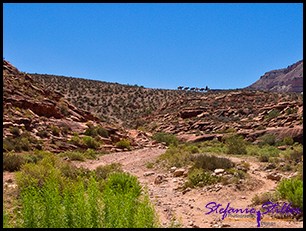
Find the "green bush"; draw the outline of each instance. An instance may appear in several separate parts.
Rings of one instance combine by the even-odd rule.
[[[52,125],[51,128],[52,134],[55,136],[59,136],[60,134],[60,129],[56,126]]]
[[[98,135],[97,129],[93,126],[90,126],[89,129],[88,127],[84,133],[84,135],[88,136],[95,137]]]
[[[278,198],[276,194],[271,192],[267,192],[260,194],[256,194],[252,199],[252,204],[255,205],[261,205],[269,201],[272,202],[276,203],[278,199]]]
[[[71,136],[71,140],[70,138],[69,143],[71,143],[77,146],[80,146],[82,143],[82,141],[79,136],[75,134],[72,138]]]
[[[282,141],[284,143],[282,144],[289,145],[293,145],[294,141],[292,137],[287,137],[289,136],[285,137],[284,137]]]
[[[270,157],[269,154],[260,154],[260,156],[258,158],[259,161],[262,162],[269,162]]]
[[[259,138],[259,145],[263,145],[267,144],[270,145],[274,145],[276,142],[276,138],[274,134],[268,134],[270,133],[266,134],[265,134]]]
[[[27,163],[21,166],[20,172],[16,172],[16,178],[19,189],[22,190],[25,188],[30,187],[41,187],[44,185],[45,181],[49,176],[56,177],[61,180],[61,172],[58,166],[60,166],[60,160],[56,157],[51,154],[47,156],[46,156],[36,164],[34,163]]]
[[[98,149],[100,147],[100,143],[93,138],[89,136],[84,136],[82,140],[83,142],[87,147],[88,148],[94,149]]]
[[[113,173],[109,175],[109,176],[105,184],[105,188],[103,191],[103,198],[105,206],[104,209],[104,226],[107,228],[119,228],[126,227],[124,228],[141,227],[151,228],[157,226],[156,217],[155,212],[150,202],[149,198],[147,194],[141,195],[141,186],[137,180],[135,176],[130,175],[126,173]]]
[[[303,149],[296,148],[294,149],[293,150],[288,153],[290,154],[285,155],[285,159],[291,163],[297,164],[298,163],[302,161],[303,155]]]
[[[123,139],[121,140],[116,143],[116,147],[119,148],[123,149],[126,148],[126,149],[130,150],[131,146],[130,141],[126,139]]]
[[[97,129],[97,133],[101,136],[105,138],[108,138],[109,136],[109,135],[108,131],[104,128],[100,126],[98,126]]]
[[[99,135],[103,137],[108,138],[109,136],[109,135],[108,131],[104,128],[100,126],[96,126],[96,127],[92,125],[89,125],[89,126],[84,133],[84,135],[91,136],[91,137],[95,137]]]
[[[77,151],[65,151],[67,152],[60,153],[59,156],[63,157],[67,157],[71,160],[82,161],[86,160],[85,159],[84,153]]]
[[[121,172],[123,171],[120,163],[113,163],[111,164],[102,166],[98,166],[95,171],[95,172],[97,179],[104,179],[104,180],[108,177],[110,173],[117,172]]]
[[[178,141],[177,137],[175,135],[163,132],[158,132],[154,134],[152,138],[158,142],[162,142],[166,143],[167,146],[171,145],[171,144],[175,146],[177,146],[179,142]]]
[[[21,133],[19,128],[17,127],[10,127],[9,129],[12,134],[16,137],[20,136]]]
[[[196,154],[191,157],[191,159],[194,163],[194,166],[197,168],[201,168],[207,170],[214,170],[218,168],[228,169],[234,166],[234,163],[230,160],[227,158],[219,157],[212,155],[200,154]]]
[[[39,137],[44,138],[48,138],[50,136],[47,130],[41,130],[36,133]]]
[[[290,202],[292,203],[293,207],[297,207],[301,209],[303,212],[303,181],[299,179],[296,179],[292,178],[294,179],[285,179],[280,182],[277,187],[277,191],[280,195],[282,199],[286,199]]]
[[[209,172],[205,172],[205,170],[198,168],[193,168],[188,174],[188,179],[184,186],[185,187],[194,187],[200,185],[202,186],[209,185],[213,184],[219,181],[220,181],[220,177],[211,175],[211,173]]]
[[[227,153],[232,154],[247,154],[246,146],[246,142],[244,140],[242,136],[238,135],[233,135],[225,138],[225,142],[227,146]]]
[[[178,167],[182,167],[189,164],[192,164],[191,157],[191,153],[183,148],[183,145],[176,146],[170,145],[166,152],[162,154],[158,157],[157,162],[161,161],[166,167],[174,167],[172,166]]]
[[[10,171],[10,172],[19,171],[22,165],[26,163],[26,160],[23,155],[18,154],[14,153],[4,153],[3,156],[3,170]]]
[[[270,120],[277,117],[278,115],[279,117],[280,111],[276,109],[273,109],[264,117],[268,120]]]

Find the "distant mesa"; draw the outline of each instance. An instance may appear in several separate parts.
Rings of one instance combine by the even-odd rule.
[[[261,76],[259,80],[254,83],[246,88],[247,89],[262,90],[266,91],[283,92],[299,92],[297,93],[303,92],[303,60],[301,60],[291,65],[286,68],[284,68],[267,72],[262,76]]]

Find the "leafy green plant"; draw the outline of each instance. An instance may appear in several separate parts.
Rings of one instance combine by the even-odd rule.
[[[26,159],[22,155],[15,153],[4,153],[3,156],[3,170],[9,171],[12,172],[20,170],[21,166],[26,163]]]
[[[287,136],[283,138],[282,143],[286,145],[293,145],[294,141],[292,137],[288,136]]]
[[[201,168],[207,170],[214,170],[218,168],[228,169],[234,166],[234,164],[230,159],[222,157],[218,157],[213,155],[200,154],[196,154],[192,156],[191,159],[194,163],[194,166],[197,168]]]
[[[278,115],[279,117],[280,111],[276,109],[273,109],[265,116],[266,120],[270,120],[277,117]]]
[[[171,144],[175,146],[177,146],[179,142],[178,141],[177,137],[175,135],[168,133],[162,132],[158,132],[154,134],[152,138],[158,142],[165,142],[167,146],[171,145]]]
[[[162,154],[158,157],[157,162],[160,162],[167,167],[171,167],[175,166],[176,167],[181,167],[190,164],[192,164],[191,157],[191,153],[183,148],[183,145],[176,146],[170,145],[166,152]]]
[[[188,174],[188,179],[184,186],[185,187],[192,187],[192,188],[199,185],[200,181],[201,182],[201,186],[210,185],[220,181],[220,177],[211,175],[211,173],[209,172],[207,172],[203,169],[197,168],[193,168]]]
[[[252,204],[255,205],[261,205],[269,201],[272,202],[277,202],[278,198],[279,199],[277,195],[273,192],[267,192],[260,194],[256,194],[252,199]]]
[[[260,142],[259,141],[259,145],[263,145],[267,144],[270,145],[274,145],[276,142],[276,138],[274,134],[270,134],[269,133],[265,134],[259,138]]]
[[[88,147],[86,148],[97,149],[100,147],[100,143],[98,141],[93,138],[89,136],[84,136],[82,139],[83,143]]]
[[[294,179],[285,179],[280,182],[277,187],[277,191],[282,199],[286,199],[290,202],[291,202],[294,207],[298,207],[299,208],[303,211],[303,182],[302,180],[293,178]]]
[[[71,160],[82,161],[86,160],[85,159],[84,153],[77,151],[65,151],[67,152],[60,153],[59,156],[63,157],[67,157]]]
[[[21,133],[19,128],[17,127],[10,127],[9,129],[12,134],[16,137],[20,136]]]
[[[131,145],[130,141],[126,139],[123,139],[121,140],[116,143],[116,147],[123,149],[125,149],[125,148],[129,150],[131,149]]]
[[[233,135],[225,138],[225,142],[227,146],[227,153],[232,154],[247,154],[246,143],[243,138],[242,136],[238,135]]]
[[[54,136],[59,136],[60,135],[60,131],[59,127],[52,125],[51,127],[51,131]]]
[[[111,228],[122,227],[128,228],[135,227],[157,227],[155,211],[150,203],[147,193],[141,195],[141,186],[138,181],[136,177],[126,173],[120,173],[116,172],[109,175],[109,176],[105,184],[105,188],[103,191],[103,198],[105,206],[104,209],[104,223],[105,227]]]
[[[95,172],[97,179],[103,179],[105,180],[109,175],[110,174],[114,172],[123,172],[122,167],[120,163],[111,163],[113,164],[98,166],[95,171]]]

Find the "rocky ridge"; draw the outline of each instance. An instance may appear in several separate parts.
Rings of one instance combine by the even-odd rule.
[[[264,90],[268,91],[283,92],[303,92],[303,60],[301,60],[285,68],[274,70],[267,72],[262,76],[261,75],[260,79],[251,85],[247,87],[247,89]]]
[[[176,102],[171,105],[165,105],[162,109],[143,119],[151,122],[147,125],[147,129],[153,132],[166,132],[175,134],[182,140],[192,142],[210,140],[215,138],[221,140],[223,136],[229,133],[237,133],[242,135],[248,140],[252,142],[256,142],[257,138],[267,133],[271,133],[276,135],[277,139],[281,139],[287,136],[291,137],[297,142],[303,143],[303,121],[302,117],[303,111],[303,99],[301,94],[295,93],[278,93],[257,91],[245,90],[237,90],[235,91],[211,92],[198,97],[190,98],[186,98]]]
[[[68,102],[60,92],[47,89],[36,81],[29,75],[21,72],[6,60],[3,60],[3,129],[4,151],[9,151],[13,149],[12,142],[17,138],[21,142],[21,146],[27,146],[23,149],[40,149],[58,152],[82,148],[87,147],[78,146],[68,141],[75,135],[84,136],[84,133],[89,126],[102,126],[107,132],[109,137],[99,137],[102,144],[99,149],[107,151],[119,151],[115,144],[122,139],[127,139],[131,141],[132,147],[136,148],[151,144],[147,134],[142,132],[138,132],[131,134],[127,131],[111,123],[102,122],[90,112],[78,108]]]

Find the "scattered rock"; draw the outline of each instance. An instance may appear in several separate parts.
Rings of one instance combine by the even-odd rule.
[[[161,175],[157,175],[157,176],[154,181],[155,184],[161,184],[163,181],[163,176]]]
[[[183,175],[185,171],[186,170],[182,168],[180,169],[176,169],[173,174],[174,177],[178,177],[183,176]]]
[[[192,190],[191,189],[191,188],[188,187],[182,191],[182,193],[183,195]]]
[[[152,171],[148,171],[147,173],[146,171],[143,175],[143,176],[147,176],[154,175],[156,173]]]
[[[282,177],[282,175],[278,173],[271,173],[267,175],[267,179],[278,181],[280,181]]]
[[[174,166],[175,167],[171,167],[170,170],[171,174],[172,173],[178,168]]]
[[[214,173],[218,175],[219,174],[224,173],[225,170],[223,169],[216,169],[215,168]]]

